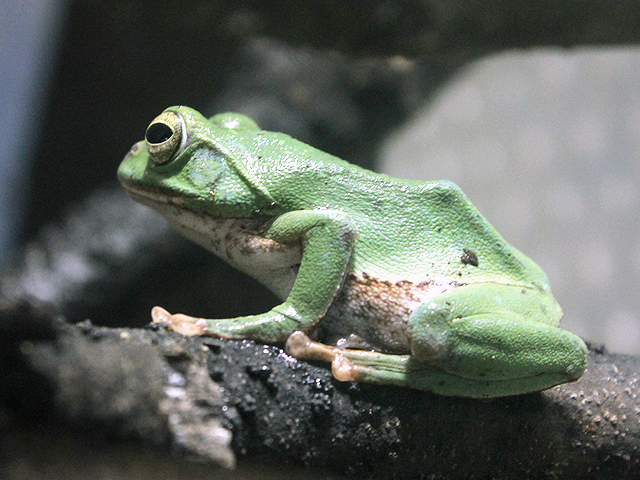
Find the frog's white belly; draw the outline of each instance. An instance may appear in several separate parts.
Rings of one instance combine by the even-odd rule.
[[[302,256],[301,242],[282,243],[262,237],[254,232],[255,220],[249,219],[214,219],[205,215],[181,210],[177,215],[166,216],[169,224],[186,237],[214,253],[229,264],[253,277],[283,299],[287,297],[295,281]]]

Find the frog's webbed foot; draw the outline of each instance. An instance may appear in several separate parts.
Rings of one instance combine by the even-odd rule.
[[[171,314],[163,308],[158,306],[154,306],[151,312],[151,315],[153,323],[161,323],[166,324],[169,329],[183,335],[188,336],[205,335],[210,334],[207,328],[205,319],[192,317],[182,314]]]
[[[346,349],[327,345],[319,342],[312,341],[307,335],[300,331],[296,331],[289,336],[285,345],[285,350],[291,355],[298,359],[324,361],[331,363],[333,376],[340,381],[366,381],[365,374],[367,367],[363,366],[370,363],[374,358],[382,356],[382,354],[370,351]],[[360,365],[356,364],[360,360]]]

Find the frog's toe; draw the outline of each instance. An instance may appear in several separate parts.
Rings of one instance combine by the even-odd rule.
[[[292,356],[299,359],[324,361],[328,362],[332,362],[339,349],[317,342],[313,341],[304,333],[300,331],[294,331],[288,338],[285,344],[285,351]]]
[[[183,314],[171,314],[163,308],[158,306],[154,306],[151,312],[152,321],[155,323],[161,323],[166,324],[169,329],[178,333],[186,336],[205,335],[209,333],[206,326],[206,321],[203,319],[191,317]]]
[[[356,382],[361,380],[361,367],[355,364],[343,355],[339,354],[334,357],[332,364],[332,375],[338,380],[343,382],[350,381],[354,381]]]
[[[151,311],[151,315],[153,323],[159,323],[170,324],[171,320],[171,315],[168,311],[163,308],[159,306],[154,306]]]
[[[324,361],[331,363],[332,373],[335,378],[340,381],[359,381],[361,378],[361,373],[362,367],[351,361],[347,356],[351,355],[356,357],[362,355],[367,355],[367,352],[344,349],[339,348],[312,341],[307,335],[300,331],[296,331],[289,336],[285,345],[285,350],[291,355],[299,359]]]
[[[290,355],[297,358],[303,358],[307,353],[311,343],[311,341],[307,335],[300,331],[295,331],[290,335],[286,341],[285,346],[285,351]]]

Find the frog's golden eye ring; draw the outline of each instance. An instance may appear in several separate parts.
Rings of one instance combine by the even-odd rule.
[[[184,121],[181,115],[173,111],[165,111],[153,120],[148,127],[145,134],[146,145],[152,161],[157,165],[163,165],[174,159],[183,150],[186,145],[187,137]]]

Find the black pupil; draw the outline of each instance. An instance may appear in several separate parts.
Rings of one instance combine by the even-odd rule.
[[[164,142],[170,138],[173,134],[173,130],[165,123],[154,123],[147,128],[145,136],[147,141],[151,144],[159,144]]]

